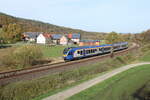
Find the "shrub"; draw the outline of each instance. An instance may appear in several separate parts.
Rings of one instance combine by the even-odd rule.
[[[9,66],[23,68],[28,66],[35,65],[37,62],[38,61],[42,59],[43,55],[39,47],[38,47],[34,45],[23,45],[25,46],[17,47],[18,48],[14,49],[11,51],[11,49],[7,51],[7,52],[3,57],[1,60],[1,64],[4,66],[8,66],[7,67]]]
[[[14,58],[17,65],[25,67],[26,66],[35,65],[38,60],[42,58],[42,56],[43,56],[41,51],[40,48],[34,45],[27,45],[29,46],[25,45],[24,46],[17,48],[13,53],[13,58]]]

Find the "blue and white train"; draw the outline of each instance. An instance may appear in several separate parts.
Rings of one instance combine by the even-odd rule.
[[[95,46],[89,46],[75,47],[71,47],[65,48],[63,52],[64,56],[63,57],[65,61],[69,61],[83,58],[94,56],[108,53],[117,51],[125,49],[129,48],[128,47],[128,42],[122,42],[118,43],[110,44]]]

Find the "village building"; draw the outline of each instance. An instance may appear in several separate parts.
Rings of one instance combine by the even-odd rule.
[[[37,37],[44,32],[25,32],[21,35],[23,35],[22,38],[24,41],[35,42],[36,42]]]
[[[82,40],[79,42],[79,46],[96,46],[100,45],[100,40]]]
[[[68,38],[66,36],[62,36],[60,39],[60,44],[63,45],[67,45],[68,43]]]
[[[77,33],[72,33],[74,34],[68,34],[68,39],[74,42],[74,44],[79,44],[81,37],[81,35]]]
[[[51,44],[52,43],[51,34],[43,33],[44,34],[40,34],[37,38],[37,41],[35,41],[39,44]]]
[[[52,42],[57,45],[61,44],[60,43],[60,38],[63,36],[60,34],[52,34]]]
[[[68,43],[68,39],[65,35],[59,34],[52,34],[52,40],[54,44],[59,45],[67,45]]]

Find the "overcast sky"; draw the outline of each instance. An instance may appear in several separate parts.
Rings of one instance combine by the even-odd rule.
[[[137,32],[141,32],[150,28],[150,0],[0,0],[0,12],[6,13],[14,16],[32,19],[38,20],[46,22],[57,25],[68,27],[81,29],[89,31],[105,32],[109,32],[113,31],[125,33],[127,32],[131,32],[135,33]]]

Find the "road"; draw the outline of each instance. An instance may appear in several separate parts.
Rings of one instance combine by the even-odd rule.
[[[116,69],[105,74],[90,80],[80,84],[69,89],[58,93],[43,99],[44,100],[64,100],[69,97],[74,95],[75,94],[76,94],[88,88],[92,87],[92,86],[97,84],[115,75],[127,70],[131,68],[136,67],[141,65],[150,64],[150,62],[141,62],[143,63],[139,63],[127,65]]]

